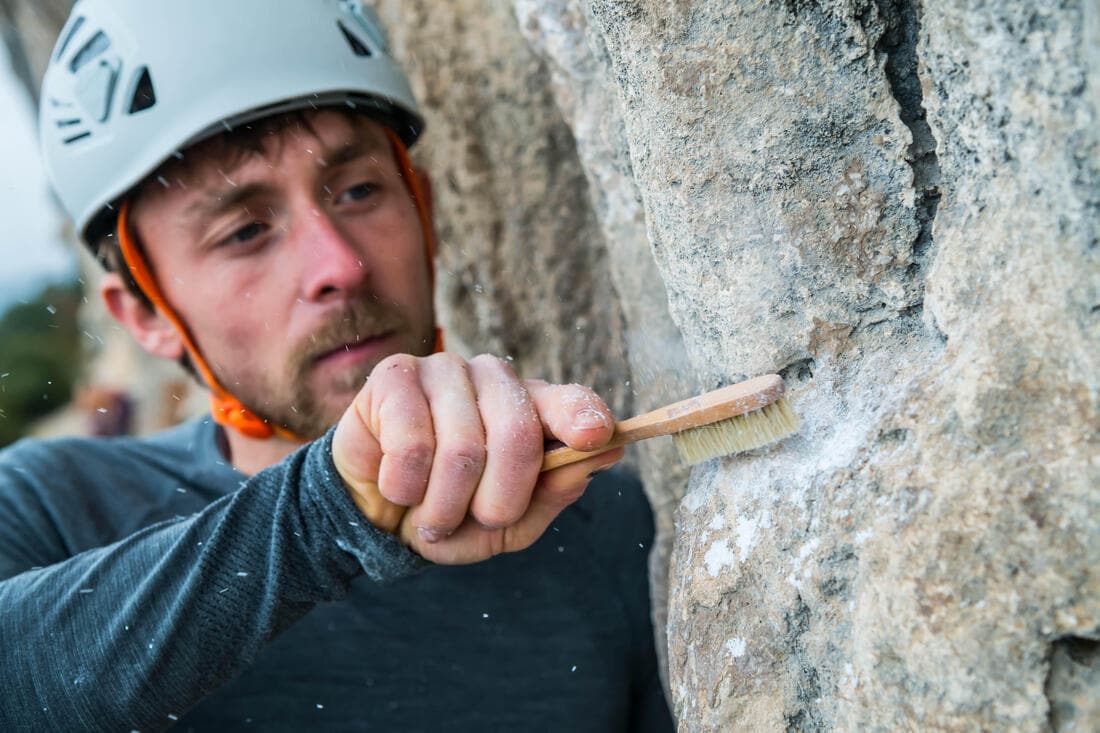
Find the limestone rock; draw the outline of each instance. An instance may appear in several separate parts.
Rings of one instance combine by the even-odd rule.
[[[688,730],[1044,729],[1064,675],[1050,675],[1051,646],[1066,638],[1095,639],[1100,631],[1098,494],[1097,139],[1093,38],[1083,37],[1087,3],[988,3],[977,9],[954,3],[740,3],[717,10],[652,3],[627,15],[619,4],[597,3],[619,61],[635,168],[674,311],[699,371],[727,377],[787,367],[806,426],[797,439],[745,459],[728,459],[696,472],[681,511],[672,574],[670,630],[673,689],[682,726]],[[679,99],[662,80],[661,69],[697,70],[696,95]],[[672,47],[669,60],[634,50]]]
[[[1098,636],[1097,415],[1097,37],[1095,4],[844,2],[591,2],[516,4],[520,25],[555,65],[555,88],[592,181],[606,179],[608,144],[592,145],[592,129],[621,130],[655,260],[697,376],[709,386],[776,369],[786,375],[806,427],[785,445],[698,468],[680,514],[671,580],[670,657],[677,713],[684,730],[827,730],[1095,728],[1095,640]],[[596,205],[602,222],[616,219]]]

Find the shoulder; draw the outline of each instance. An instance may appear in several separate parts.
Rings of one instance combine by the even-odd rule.
[[[79,468],[86,478],[90,468],[102,465],[120,467],[127,464],[176,463],[193,462],[197,454],[205,450],[204,443],[212,439],[209,428],[200,420],[194,420],[146,437],[122,437],[100,438],[74,437],[47,439],[23,439],[0,451],[0,472],[10,472],[26,476],[57,477],[59,467]]]
[[[0,451],[0,495],[12,484],[33,487],[60,487],[71,485],[85,487],[103,482],[126,483],[125,479],[148,474],[149,470],[165,470],[174,466],[193,465],[198,457],[209,450],[204,444],[208,442],[213,446],[213,433],[197,419],[147,437],[122,437],[100,438],[74,437],[44,439],[26,438]]]
[[[199,508],[208,498],[174,492],[190,481],[207,451],[216,449],[209,427],[194,421],[149,437],[24,439],[0,452],[0,565],[4,556],[25,558],[33,565],[50,564],[82,550],[114,541],[135,528],[169,513]],[[181,500],[194,504],[182,507]]]

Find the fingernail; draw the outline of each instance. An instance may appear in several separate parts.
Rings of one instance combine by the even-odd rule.
[[[583,409],[575,415],[572,425],[573,429],[584,430],[589,430],[608,427],[610,422],[604,413],[594,409]]]
[[[418,534],[423,541],[430,543],[434,543],[443,539],[447,536],[445,533],[425,527],[418,527],[417,530]]]

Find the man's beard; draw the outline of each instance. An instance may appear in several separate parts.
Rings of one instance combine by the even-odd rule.
[[[315,331],[295,345],[281,369],[266,369],[230,388],[246,407],[262,418],[308,440],[316,439],[337,422],[376,364],[373,360],[352,366],[335,373],[324,386],[312,384],[310,379],[319,358],[347,345],[392,332],[409,333],[409,325],[398,309],[369,301],[355,301],[333,315]],[[426,341],[432,329],[426,325],[422,339]]]

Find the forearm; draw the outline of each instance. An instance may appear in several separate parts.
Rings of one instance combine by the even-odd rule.
[[[331,467],[326,439],[249,480],[238,492],[214,503],[194,517],[153,525],[119,542],[0,582],[0,665],[5,675],[5,702],[0,708],[0,730],[153,730],[164,727],[251,662],[261,646],[318,603],[342,597],[349,583],[365,570],[378,581],[411,573],[418,562],[392,539],[362,522]]]

